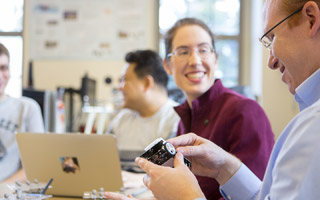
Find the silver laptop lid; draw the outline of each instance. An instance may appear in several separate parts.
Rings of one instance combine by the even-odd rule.
[[[18,133],[16,136],[21,156],[22,163],[28,179],[31,180],[37,179],[42,182],[47,182],[50,178],[54,179],[52,183],[52,188],[47,190],[47,194],[51,194],[57,196],[70,196],[81,197],[85,191],[91,191],[102,187],[107,191],[119,191],[123,185],[121,174],[120,162],[115,138],[111,135],[104,135],[64,134],[57,134],[51,133],[47,134],[25,133]]]

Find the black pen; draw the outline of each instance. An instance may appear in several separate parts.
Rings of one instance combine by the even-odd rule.
[[[42,195],[44,195],[46,191],[52,182],[53,180],[53,178],[51,178],[47,184],[40,193]]]

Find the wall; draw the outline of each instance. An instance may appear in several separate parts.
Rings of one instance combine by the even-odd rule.
[[[266,112],[271,122],[273,130],[275,134],[276,138],[278,137],[285,127],[289,122],[299,111],[298,106],[294,99],[294,96],[290,93],[286,84],[281,81],[281,74],[279,70],[274,71],[267,67],[267,61],[269,52],[266,49],[263,54],[262,69],[263,74],[262,87],[262,105]]]
[[[261,10],[263,9],[263,0],[258,1],[252,0],[252,34],[252,54],[251,61],[252,59],[251,74],[251,79],[253,87],[257,87],[255,86],[258,85],[260,92],[260,102],[268,117],[271,123],[275,138],[278,138],[281,133],[286,126],[290,121],[299,111],[298,105],[295,101],[293,95],[289,91],[286,84],[281,81],[281,74],[279,70],[271,70],[267,65],[269,55],[269,51],[265,48],[258,42],[258,38],[263,34],[263,21],[262,14]],[[260,18],[256,17],[260,15]]]
[[[60,60],[47,60],[39,61],[35,60],[33,65],[34,77],[34,85],[36,89],[45,89],[54,90],[58,87],[72,87],[76,89],[80,88],[81,78],[85,73],[88,73],[89,77],[93,78],[97,80],[97,98],[101,100],[109,100],[110,98],[111,89],[117,86],[118,80],[124,64],[123,60],[113,61],[92,61]],[[144,48],[148,48],[156,50],[158,45],[157,43],[158,39],[157,14],[157,1],[148,1],[147,10],[148,21],[147,46]],[[27,75],[29,58],[29,54],[28,52],[31,44],[29,43],[28,36],[29,26],[27,22],[29,22],[29,12],[28,14],[29,6],[28,1],[25,1],[25,7],[24,30],[23,34],[24,40],[23,79],[23,87],[27,86]],[[106,85],[104,81],[107,76],[111,76],[113,79],[112,85]]]
[[[262,106],[266,112],[271,122],[273,130],[277,138],[289,121],[295,116],[298,111],[298,107],[294,100],[293,96],[289,93],[286,85],[281,80],[281,75],[279,71],[272,71],[267,66],[268,50],[262,50],[262,46],[258,43],[257,34],[261,34],[261,19],[260,22],[251,22],[251,26],[247,24],[243,29],[243,34],[244,42],[242,51],[245,51],[246,57],[242,60],[243,70],[240,72],[243,78],[241,82],[246,85],[251,84],[258,95]],[[105,61],[62,61],[47,60],[45,61],[35,61],[34,66],[34,84],[36,89],[44,89],[55,90],[58,86],[63,87],[69,87],[80,88],[80,78],[87,72],[89,76],[97,80],[97,98],[103,100],[110,100],[111,89],[117,85],[117,80],[121,72],[124,62],[120,60],[111,62]],[[148,1],[148,24],[149,22],[148,45],[146,48],[157,49],[158,33],[157,20],[157,1]],[[23,86],[27,86],[27,74],[29,57],[28,52],[29,47],[28,34],[28,24],[25,23],[24,30],[24,58],[23,81]],[[251,18],[257,18],[257,14],[261,16],[261,10],[262,0],[259,4],[254,0],[250,1],[252,6],[245,4],[249,1],[242,0],[247,10],[251,11]],[[103,82],[107,76],[111,76],[114,80],[112,84],[108,86]],[[246,14],[242,20],[250,20],[250,15]],[[27,11],[24,19],[27,23],[29,19]],[[25,10],[28,10],[28,1],[26,1]],[[250,27],[254,28],[250,31]],[[260,26],[256,24],[260,23]]]
[[[249,5],[247,0],[241,0],[242,5],[245,10],[242,20],[245,22],[242,28],[242,47],[241,52],[244,57],[242,59],[241,74],[242,78],[240,83],[244,85],[250,85],[253,91],[257,96],[259,102],[265,111],[271,123],[272,128],[276,139],[280,135],[282,131],[289,122],[299,111],[297,104],[294,100],[293,94],[289,93],[287,86],[281,81],[281,75],[279,70],[273,71],[267,67],[268,55],[268,50],[264,48],[258,39],[263,33],[263,21],[262,16],[263,0],[251,0]]]

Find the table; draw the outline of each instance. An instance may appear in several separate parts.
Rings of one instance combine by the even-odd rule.
[[[141,173],[133,173],[125,171],[122,171],[122,175],[124,186],[124,190],[121,192],[124,194],[130,194],[138,198],[150,199],[153,197],[152,192],[145,187],[143,183],[143,178],[145,174]],[[3,194],[8,193],[6,194],[11,194],[12,190],[5,184],[0,184],[0,199],[3,198]],[[49,200],[78,200],[83,198],[67,197],[51,197],[53,198],[49,198]]]

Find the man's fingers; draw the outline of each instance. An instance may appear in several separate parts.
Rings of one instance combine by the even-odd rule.
[[[157,165],[143,158],[139,157],[138,156],[135,160],[136,164],[144,171],[148,174],[150,173],[150,169],[151,170],[158,167]]]
[[[150,177],[148,174],[143,177],[143,182],[145,186],[149,188],[150,184]]]
[[[179,152],[175,155],[174,161],[174,165],[175,169],[176,167],[185,166],[184,162],[184,158],[182,154]]]
[[[173,138],[168,139],[167,141],[177,147],[177,146],[181,146],[192,145],[194,144],[197,138],[197,135],[193,133],[188,133],[190,134],[184,134],[180,136]]]
[[[200,146],[187,146],[183,147],[179,147],[176,149],[177,151],[178,152],[182,154],[184,155],[182,156],[200,156],[204,153],[200,150],[202,149],[198,147]]]
[[[104,197],[108,198],[106,199],[119,200],[132,200],[135,198],[128,197],[122,194],[114,192],[105,192],[104,195]]]

